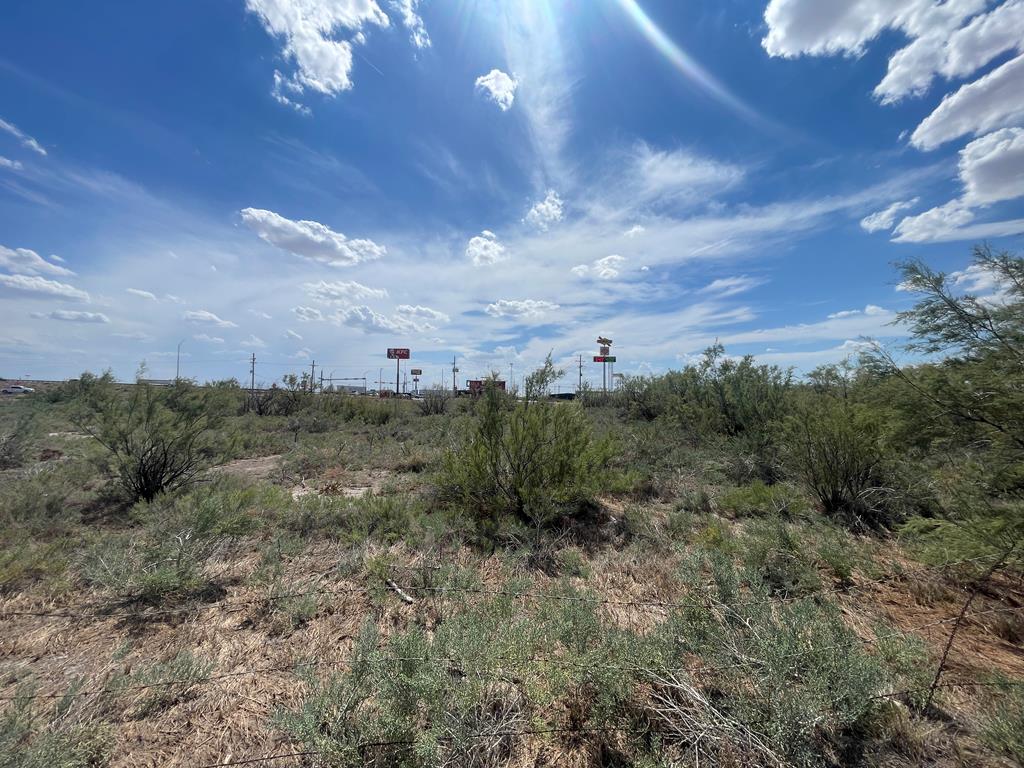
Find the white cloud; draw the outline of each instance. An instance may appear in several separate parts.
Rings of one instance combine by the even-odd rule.
[[[289,90],[301,94],[306,88],[325,95],[333,96],[352,87],[353,45],[362,41],[362,30],[366,25],[389,26],[389,19],[374,0],[246,0],[247,9],[259,17],[265,29],[271,34],[282,39],[284,56],[295,64],[296,71],[287,81]],[[349,39],[337,39],[343,31],[350,33]],[[279,84],[275,83],[275,98],[280,92]]]
[[[334,317],[336,322],[373,334],[382,333],[402,333],[410,330],[407,326],[400,322],[374,311],[367,306],[363,305],[340,310]]]
[[[619,276],[622,266],[627,259],[617,254],[613,254],[596,260],[590,265],[582,264],[572,267],[570,271],[577,276],[584,277],[592,273],[599,279],[609,280]]]
[[[34,275],[47,274],[61,276],[71,276],[76,274],[68,269],[48,261],[32,250],[23,248],[11,249],[0,245],[0,268],[16,274]],[[50,259],[59,260],[54,255]]]
[[[391,7],[400,14],[403,25],[409,30],[411,43],[420,50],[431,46],[431,41],[422,19],[417,11],[420,0],[392,0]]]
[[[126,292],[133,295],[153,301],[157,301],[158,300],[156,295],[149,291],[133,288],[127,288]]]
[[[1009,0],[988,13],[977,15],[959,30],[949,32],[963,20],[956,13],[948,19],[949,23],[934,26],[891,57],[886,76],[875,89],[875,95],[884,103],[894,103],[908,96],[920,96],[928,91],[937,74],[949,80],[970,75],[1006,51],[1019,50],[1024,43],[1024,0]],[[970,11],[974,6],[969,4],[965,8]]]
[[[946,96],[935,110],[921,122],[911,135],[911,143],[921,150],[932,150],[943,144],[966,134],[977,135],[1024,121],[1024,55],[1020,55],[975,81],[963,86],[954,93]]]
[[[1016,234],[1024,231],[1024,222],[1017,220],[994,222],[969,226],[976,217],[976,210],[991,204],[1024,196],[1024,128],[1010,128],[997,131],[971,142],[960,152],[959,173],[964,189],[962,197],[914,216],[904,218],[895,229],[896,242],[929,242],[963,240]]]
[[[222,328],[234,328],[238,325],[231,321],[222,319],[212,312],[205,310],[198,310],[194,311],[186,311],[183,316],[184,321],[194,324],[201,324],[210,325]]]
[[[263,311],[250,308],[247,312],[257,318],[264,320],[272,320],[273,318],[271,315]]]
[[[38,276],[14,275],[0,275],[0,286],[16,291],[39,296],[56,297],[63,299],[88,302],[90,298],[88,293],[65,283],[46,279]]]
[[[408,322],[416,330],[434,330],[439,324],[450,322],[450,317],[446,314],[428,307],[417,305],[398,305],[395,310],[395,320]]]
[[[869,316],[879,316],[888,314],[888,310],[878,306],[869,304],[862,310],[846,310],[833,313],[828,315],[828,320],[841,319],[860,315]]]
[[[284,336],[284,338],[295,341],[303,342],[303,337],[296,332],[290,329],[286,329]]]
[[[508,259],[507,250],[499,241],[494,233],[485,229],[481,234],[470,239],[467,245],[465,253],[475,266],[482,266],[494,264]]]
[[[384,298],[388,295],[386,290],[370,288],[355,281],[339,281],[329,282],[321,280],[317,283],[306,283],[302,287],[312,299],[326,303],[345,303]]]
[[[861,228],[868,232],[873,232],[892,229],[900,212],[908,210],[914,207],[919,202],[919,198],[916,197],[907,201],[898,201],[893,203],[884,209],[871,214],[863,218],[860,222]]]
[[[1007,128],[992,133],[971,142],[961,151],[959,165],[960,177],[964,185],[964,201],[971,205],[979,206],[1024,196],[1024,128]]]
[[[408,334],[435,330],[439,324],[448,322],[450,318],[444,313],[425,306],[399,305],[392,315],[381,314],[364,305],[342,308],[330,318],[336,323],[358,328],[369,334],[381,333]]]
[[[315,322],[325,320],[323,313],[318,309],[306,306],[296,306],[291,311],[295,314],[297,319],[301,322]]]
[[[525,217],[525,221],[541,231],[547,231],[550,226],[564,220],[563,202],[555,190],[549,190],[544,199],[537,202],[533,205]]]
[[[988,269],[981,265],[971,264],[964,270],[951,272],[949,276],[955,285],[972,294],[985,294],[991,292],[1000,292],[1006,287],[1001,280],[1001,275]]]
[[[0,168],[6,168],[12,170],[18,171],[22,170],[24,166],[20,161],[12,160],[3,156],[0,156]]]
[[[55,310],[48,313],[32,313],[31,317],[38,318],[47,318],[67,322],[98,324],[106,324],[110,322],[109,318],[105,314],[81,311]]]
[[[503,111],[508,111],[513,104],[518,83],[513,77],[497,69],[492,69],[488,74],[478,77],[475,82],[476,91],[483,93]]]
[[[17,126],[0,118],[0,130],[8,133],[18,139],[23,146],[43,156],[47,155],[46,150],[33,138],[22,132]]]
[[[631,228],[624,232],[624,236],[628,238],[633,238],[638,236],[642,234],[646,231],[645,227],[639,224],[635,224]]]
[[[769,32],[761,43],[771,56],[794,57],[804,54],[812,55],[863,54],[866,44],[887,29],[898,29],[915,39],[938,29],[953,30],[970,16],[984,9],[986,0],[950,0],[941,4],[933,0],[770,0],[764,15]]]
[[[717,279],[700,290],[703,293],[712,293],[721,298],[736,295],[750,290],[755,287],[764,283],[763,279],[743,275]]]
[[[249,348],[259,349],[266,348],[266,342],[253,334],[250,334],[248,338],[240,342],[241,346]]]
[[[386,248],[368,239],[351,239],[315,221],[287,219],[272,211],[250,208],[240,211],[243,222],[266,242],[290,252],[295,255],[335,267],[344,267],[379,258],[386,254]]]
[[[203,333],[192,336],[196,340],[202,342],[214,344],[224,344],[225,340],[220,337],[211,336],[207,334]]]
[[[527,299],[523,300],[507,300],[503,299],[486,306],[485,312],[493,317],[509,317],[522,320],[531,319],[539,319],[549,312],[559,309],[559,305],[548,301]]]
[[[973,221],[975,215],[957,199],[944,205],[936,207],[917,215],[903,218],[894,231],[896,242],[924,242],[944,239],[961,227]]]

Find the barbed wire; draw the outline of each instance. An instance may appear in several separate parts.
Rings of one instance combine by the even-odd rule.
[[[371,587],[362,586],[325,588],[281,593],[239,600],[227,600],[183,606],[119,612],[111,609],[80,612],[64,611],[22,611],[0,610],[0,617],[66,618],[71,619],[102,618],[144,618],[217,609],[231,611],[237,607],[260,605],[270,602],[312,596],[334,596],[355,594],[369,596],[389,587],[414,592],[469,594],[520,599],[539,599],[624,607],[672,609],[690,607],[693,601],[624,600],[523,590],[493,589],[482,587],[437,586],[392,583]],[[997,555],[985,555],[930,565],[926,565],[854,584],[825,589],[812,590],[793,595],[773,596],[730,603],[735,606],[793,602],[825,595],[851,593],[918,573],[951,568],[962,565],[994,559]],[[696,585],[699,589],[712,589],[718,586],[714,581]]]

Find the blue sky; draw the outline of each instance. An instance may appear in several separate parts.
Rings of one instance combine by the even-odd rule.
[[[860,338],[894,339],[893,315],[914,300],[897,287],[892,262],[918,256],[947,271],[963,271],[974,241],[1019,250],[1024,220],[1024,0],[304,0],[191,0],[90,4],[8,0],[0,32],[0,289],[5,329],[0,345],[0,373],[6,377],[59,378],[108,367],[128,378],[144,360],[152,376],[173,376],[178,342],[185,376],[247,376],[250,353],[264,382],[318,360],[337,376],[375,375],[388,346],[409,346],[430,383],[456,355],[465,376],[532,367],[550,351],[561,364],[594,353],[598,334],[614,338],[620,373],[646,373],[681,366],[718,338],[729,351],[804,370],[855,352]],[[964,289],[987,290],[986,276],[961,272]]]

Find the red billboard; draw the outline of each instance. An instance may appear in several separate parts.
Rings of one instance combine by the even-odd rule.
[[[410,348],[388,348],[387,353],[388,359],[410,359]]]

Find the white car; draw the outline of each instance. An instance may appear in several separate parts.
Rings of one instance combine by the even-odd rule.
[[[35,389],[21,385],[10,385],[0,390],[1,394],[10,395],[34,393]]]

